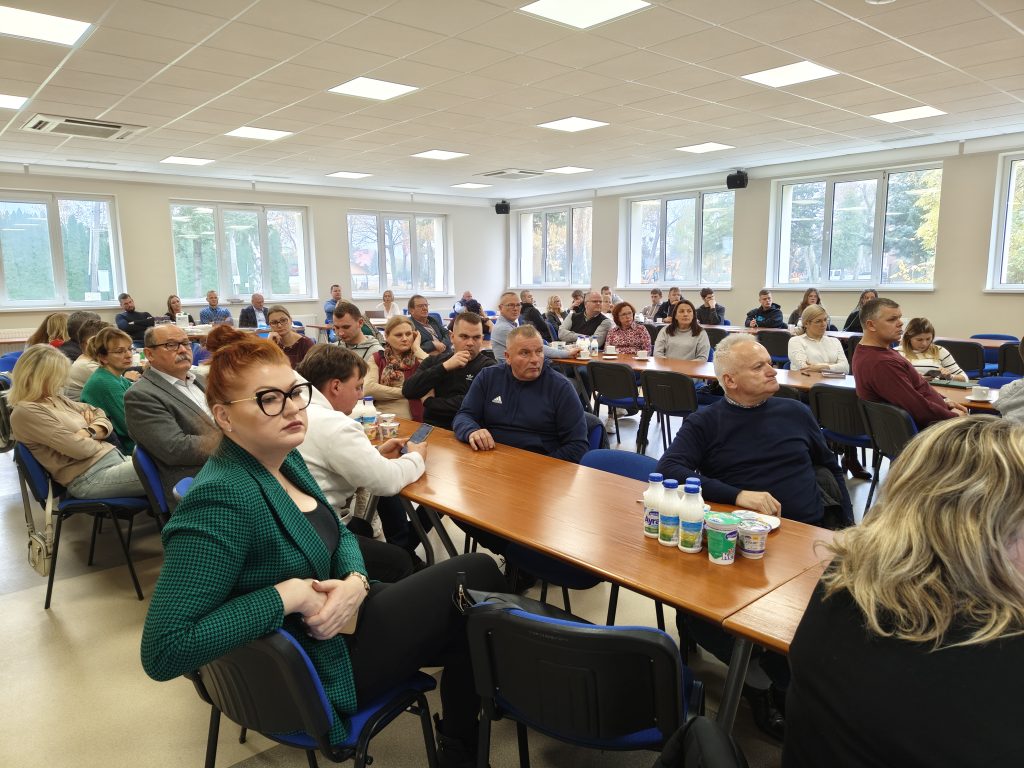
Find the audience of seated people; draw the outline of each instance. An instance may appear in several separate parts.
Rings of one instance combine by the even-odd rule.
[[[89,356],[89,340],[101,330],[111,326],[97,317],[87,319],[78,326],[77,343],[81,348],[82,352],[71,365],[69,377],[65,392],[66,396],[72,400],[80,400],[82,389],[93,373],[101,364]]]
[[[30,347],[20,356],[14,368],[12,385],[7,395],[8,404],[12,407],[11,426],[13,437],[25,446],[56,482],[64,486],[72,497],[87,499],[142,496],[144,491],[131,461],[107,439],[113,431],[113,424],[103,410],[87,404],[70,400],[63,394],[71,365],[66,356],[50,345],[38,344]]]
[[[710,353],[710,343],[707,334],[696,318],[695,306],[687,299],[682,299],[676,304],[668,326],[658,334],[654,344],[654,357],[708,361]]]
[[[855,349],[853,360],[853,371],[858,398],[874,402],[883,402],[898,406],[907,411],[920,430],[935,422],[965,415],[966,409],[946,398],[927,382],[908,360],[891,348],[903,335],[902,313],[899,305],[891,299],[877,298],[866,302],[860,311],[860,323],[863,329],[863,337]]]
[[[536,328],[545,342],[550,343],[557,340],[553,335],[551,329],[543,315],[535,305],[532,291],[528,289],[520,290],[519,296],[521,303],[520,318],[520,322],[529,324]]]
[[[402,314],[401,309],[396,303],[393,291],[389,290],[384,290],[382,297],[382,302],[376,305],[375,309],[383,312],[384,319],[388,319]]]
[[[368,335],[364,333],[364,319],[360,310],[355,304],[343,300],[337,302],[333,310],[332,323],[338,345],[343,346],[365,361],[369,357],[383,348],[376,334]]]
[[[611,326],[611,319],[602,313],[602,298],[600,293],[593,291],[585,294],[583,302],[583,311],[569,313],[559,326],[558,339],[567,343],[575,343],[579,336],[597,338],[599,347],[604,348],[606,334]]]
[[[668,298],[663,302],[650,320],[668,322],[674,313],[674,307],[682,298],[681,290],[677,286],[673,286],[668,289]]]
[[[803,370],[811,372],[829,371],[845,373],[849,373],[849,365],[845,351],[839,339],[826,335],[828,320],[828,313],[820,304],[811,303],[802,311],[799,326],[788,342],[788,354],[791,369],[796,371]]]
[[[543,318],[549,323],[553,324],[557,328],[568,313],[568,310],[563,310],[561,297],[555,294],[548,297],[547,304],[547,308]]]
[[[430,355],[437,355],[444,354],[451,346],[451,341],[447,329],[429,311],[429,302],[423,295],[415,294],[408,300],[408,311],[415,330],[419,333],[419,343],[423,351]]]
[[[859,333],[863,331],[862,323],[860,314],[861,310],[867,302],[878,298],[879,294],[875,289],[866,289],[860,294],[857,306],[848,316],[843,327],[844,331]]]
[[[136,369],[131,371],[134,346],[131,337],[119,329],[107,326],[88,341],[87,354],[99,364],[82,389],[80,401],[103,410],[111,422],[124,454],[130,454],[134,446],[126,424],[124,400],[125,394],[140,375]]]
[[[475,299],[471,299],[467,302],[466,311],[474,313],[480,317],[484,334],[487,335],[491,334],[493,330],[493,323],[490,317],[484,311],[479,301]],[[453,317],[451,317],[446,327],[450,335],[453,333],[454,323],[460,313],[453,313]]]
[[[401,392],[407,379],[415,373],[421,363],[428,355],[422,348],[419,334],[414,327],[411,318],[404,316],[396,316],[387,321],[385,328],[385,343],[382,349],[372,354],[367,361],[368,367],[364,385],[365,395],[373,397],[375,406],[379,412],[392,413],[403,418],[422,419],[422,404],[419,399],[407,400]]]
[[[82,325],[91,320],[101,320],[100,315],[94,312],[85,310],[76,310],[68,315],[67,322],[68,341],[59,346],[60,351],[73,363],[81,354],[83,350],[78,341],[76,340]]]
[[[637,314],[642,315],[645,321],[652,322],[660,307],[663,299],[663,294],[660,288],[654,286],[650,291],[651,304],[642,308]]]
[[[949,351],[943,347],[934,343],[935,329],[931,322],[925,318],[912,318],[905,327],[900,345],[897,350],[924,378],[936,378],[944,380],[967,381],[968,377]]]
[[[454,303],[452,310],[455,314],[465,311],[468,307],[468,302],[472,301],[474,298],[470,290],[465,290],[462,295],[461,298]]]
[[[495,320],[491,329],[491,352],[494,359],[501,364],[505,363],[506,340],[508,335],[513,329],[522,325],[521,316],[522,304],[519,296],[515,291],[507,290],[501,294],[498,300],[498,316]],[[578,356],[579,350],[574,348],[570,349],[560,348],[545,344],[543,348],[544,357],[556,359],[564,359]],[[528,324],[538,331],[543,343],[544,338],[539,329],[533,324]]]

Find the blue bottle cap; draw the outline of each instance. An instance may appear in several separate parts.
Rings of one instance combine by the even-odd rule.
[[[677,480],[671,478],[664,480],[663,484],[665,488],[676,489],[679,484]]]
[[[649,476],[649,482],[654,482],[661,483],[665,477],[660,473],[650,473]]]
[[[695,476],[685,478],[685,482],[687,485],[691,484],[695,485],[699,487],[701,486],[701,482],[700,478]]]
[[[700,494],[700,487],[689,483],[687,483],[684,488],[684,493]]]

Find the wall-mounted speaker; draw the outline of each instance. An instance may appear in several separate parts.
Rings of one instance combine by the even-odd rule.
[[[741,170],[737,170],[736,172],[728,175],[726,179],[727,188],[731,190],[736,189],[742,189],[747,187],[748,181],[748,174]]]
[[[495,213],[501,215],[510,213],[510,203],[504,200],[495,204]]]

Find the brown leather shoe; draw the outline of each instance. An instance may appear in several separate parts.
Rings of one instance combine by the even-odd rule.
[[[844,470],[850,472],[854,478],[862,480],[871,480],[873,475],[862,466],[857,458],[855,453],[851,451],[845,454],[842,466]]]

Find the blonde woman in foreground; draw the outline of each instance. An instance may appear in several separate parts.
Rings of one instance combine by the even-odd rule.
[[[1022,711],[1017,672],[1024,661],[1024,426],[984,415],[938,422],[913,439],[890,469],[878,502],[859,527],[848,529],[829,547],[836,557],[817,587],[790,647],[791,682],[788,692],[783,768],[885,765],[918,768],[1019,765],[1022,751],[1015,723]]]

